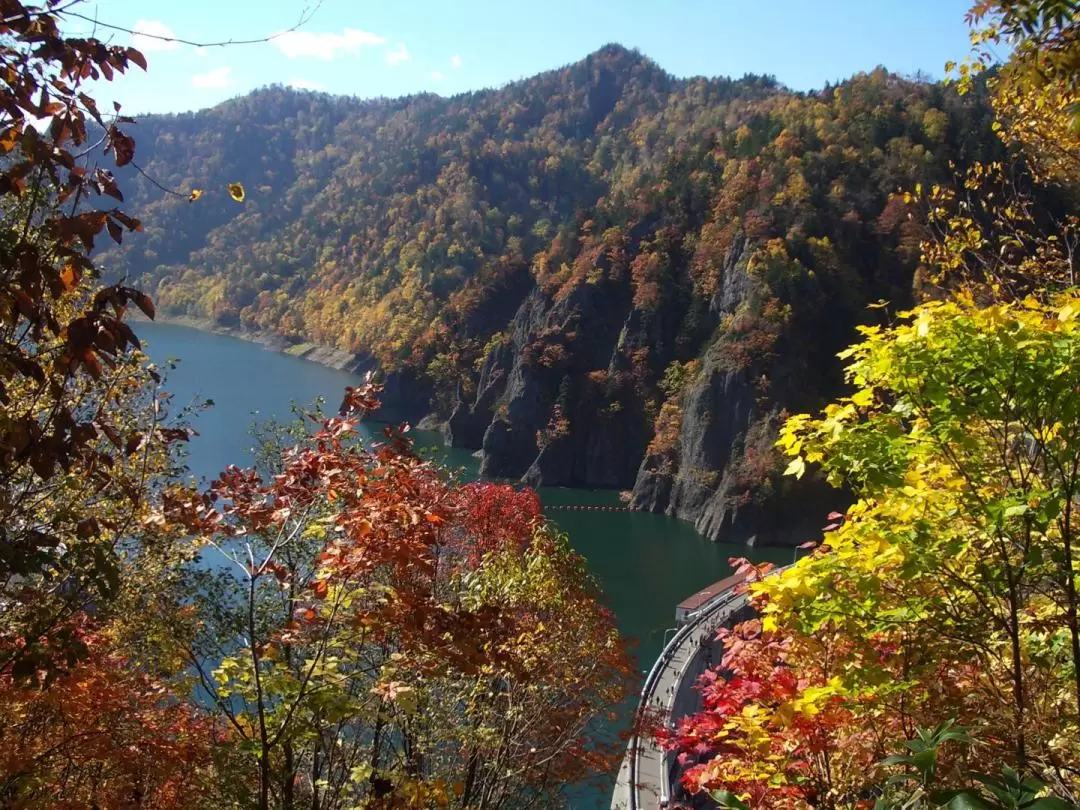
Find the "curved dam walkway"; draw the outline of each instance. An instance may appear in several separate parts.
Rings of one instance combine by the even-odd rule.
[[[685,623],[665,646],[660,656],[646,677],[637,711],[637,717],[652,711],[664,725],[669,726],[700,709],[700,695],[694,687],[700,675],[722,657],[723,644],[715,640],[716,630],[722,626],[731,626],[754,616],[746,593],[735,593],[746,577],[737,575],[722,581],[700,593],[708,599],[684,618]],[[649,736],[635,736],[630,739],[617,779],[611,805],[612,810],[654,810],[669,805],[678,782],[679,772],[674,755],[664,752]]]

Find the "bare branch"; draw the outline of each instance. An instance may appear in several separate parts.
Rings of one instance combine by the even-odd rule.
[[[204,48],[259,44],[270,42],[275,40],[286,34],[297,31],[314,17],[321,5],[322,0],[316,0],[315,5],[305,7],[296,23],[287,29],[261,37],[250,39],[231,39],[219,41],[203,42],[184,38],[154,34],[136,30],[123,26],[103,22],[93,17],[66,9],[61,12],[63,16],[76,18],[90,23],[97,27],[163,42],[181,44]]]

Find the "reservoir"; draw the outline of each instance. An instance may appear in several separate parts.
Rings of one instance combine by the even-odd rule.
[[[756,561],[791,562],[792,549],[756,549],[741,545],[712,543],[699,536],[690,524],[666,516],[640,512],[566,511],[550,508],[565,505],[619,505],[617,492],[567,489],[540,489],[541,501],[602,586],[607,606],[615,613],[621,633],[631,641],[641,674],[648,670],[662,649],[665,630],[674,626],[675,605],[701,588],[730,574],[729,557],[746,556]],[[317,397],[324,397],[327,411],[335,412],[345,387],[359,382],[357,376],[268,350],[259,344],[181,326],[140,322],[134,326],[150,357],[162,367],[170,357],[180,361],[167,375],[166,388],[173,396],[174,411],[197,400],[212,400],[214,405],[195,416],[193,426],[198,433],[191,441],[186,462],[193,476],[209,481],[228,465],[247,466],[252,462],[250,425],[273,417],[288,422],[291,405],[307,406]],[[417,431],[413,435],[419,448],[429,448],[445,465],[462,469],[465,477],[475,477],[478,463],[469,450],[444,447],[438,433]],[[595,797],[595,806],[608,806],[608,795]],[[594,801],[582,802],[575,796],[574,807],[594,806]]]

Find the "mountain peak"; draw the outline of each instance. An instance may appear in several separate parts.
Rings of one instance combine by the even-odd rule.
[[[608,43],[586,56],[583,61],[587,63],[598,61],[622,68],[629,68],[639,64],[662,73],[667,73],[659,65],[636,48],[631,49],[618,43]]]
[[[632,58],[643,59],[641,52],[636,49],[631,49],[617,42],[612,42],[604,45],[588,56],[593,57],[600,57],[598,56],[621,58]]]

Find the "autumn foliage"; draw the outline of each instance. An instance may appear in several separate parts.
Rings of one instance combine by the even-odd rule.
[[[830,808],[1028,807],[1072,808],[1080,801],[1080,634],[1076,522],[1080,441],[1076,394],[1080,304],[1075,295],[1077,62],[1075,4],[1044,0],[977,3],[968,19],[985,26],[974,32],[975,56],[957,70],[960,90],[973,93],[982,80],[991,88],[1006,158],[965,168],[953,183],[911,189],[884,212],[881,226],[902,229],[902,219],[921,216],[921,302],[885,327],[861,326],[860,341],[841,353],[851,391],[817,413],[790,416],[777,443],[790,460],[787,473],[800,478],[814,468],[857,499],[844,514],[832,514],[814,551],[787,569],[761,578],[751,589],[760,618],[723,634],[724,661],[701,682],[703,709],[663,738],[680,755],[683,786],[694,802],[707,794],[723,807]],[[994,71],[987,45],[1005,40],[1014,48],[1009,62]]]
[[[43,673],[34,679],[16,679],[10,674],[0,676],[0,711],[4,718],[0,731],[0,800],[7,807],[70,810],[137,807],[158,810],[196,806],[213,793],[213,751],[228,738],[219,724],[176,692],[167,682],[142,671],[116,650],[116,644],[86,617],[78,617],[70,631],[86,649],[82,660],[60,675]]]
[[[382,442],[363,439],[355,416],[374,407],[376,388],[350,389],[340,416],[322,420],[310,436],[263,459],[272,473],[227,468],[205,493],[174,489],[150,523],[178,523],[231,562],[231,571],[199,578],[194,591],[208,604],[184,649],[204,691],[240,741],[237,764],[254,789],[243,801],[262,808],[303,801],[323,807],[518,806],[530,796],[556,796],[561,788],[612,769],[621,747],[590,736],[591,725],[625,697],[629,663],[610,614],[602,609],[581,561],[543,521],[535,493],[495,484],[452,485],[438,467],[415,456],[398,428],[387,428]],[[246,627],[244,644],[230,649],[226,639],[234,627]]]
[[[872,730],[857,726],[831,680],[825,655],[807,656],[803,640],[773,631],[763,633],[759,619],[720,632],[725,652],[717,669],[707,671],[700,681],[702,712],[660,736],[664,744],[681,752],[677,761],[683,770],[682,780],[690,792],[722,789],[744,797],[752,807],[825,806],[831,802],[826,797],[840,785],[857,786],[867,752],[872,754],[875,738],[884,739],[886,728]],[[857,773],[842,773],[841,755]],[[842,795],[838,805],[846,804]]]
[[[461,495],[465,512],[464,521],[468,535],[463,544],[470,550],[474,563],[487,552],[522,544],[543,521],[540,502],[535,491],[504,485],[472,483],[462,488]]]
[[[626,698],[632,665],[584,562],[544,518],[535,492],[495,483],[460,484],[413,452],[404,424],[369,437],[359,420],[378,407],[378,386],[349,388],[338,416],[314,415],[265,439],[255,467],[228,467],[204,489],[182,482],[171,445],[189,439],[125,315],[133,307],[154,318],[154,302],[128,283],[102,284],[90,253],[111,239],[119,268],[137,257],[171,309],[371,352],[384,367],[429,375],[443,409],[475,390],[496,352],[561,387],[535,432],[540,451],[581,431],[583,404],[602,400],[606,418],[639,399],[656,472],[676,478],[685,403],[704,366],[750,381],[755,402],[734,477],[739,504],[772,481],[778,455],[766,451],[784,397],[817,407],[828,391],[828,365],[872,297],[904,298],[918,253],[917,306],[860,330],[861,342],[842,353],[851,390],[820,411],[788,418],[777,443],[797,479],[812,469],[856,498],[811,552],[782,572],[750,568],[757,619],[721,632],[723,660],[700,681],[702,710],[659,734],[682,768],[683,799],[735,808],[1070,808],[1080,801],[1080,608],[1076,527],[1080,488],[1080,302],[1075,293],[1078,11],[1063,0],[981,0],[973,10],[975,55],[958,69],[957,91],[873,71],[817,93],[792,94],[766,78],[675,81],[639,55],[609,46],[581,63],[478,98],[374,103],[315,101],[307,118],[278,87],[221,109],[229,139],[256,110],[284,129],[265,165],[307,165],[295,189],[229,181],[221,200],[248,225],[323,188],[301,217],[253,241],[245,258],[221,262],[219,233],[197,250],[158,222],[136,253],[124,239],[144,226],[125,211],[118,176],[138,172],[141,201],[186,234],[215,196],[167,189],[138,163],[128,117],[99,110],[87,86],[147,65],[138,50],[61,32],[72,4],[0,1],[0,732],[0,806],[33,810],[508,808],[565,804],[567,787],[614,771],[623,747],[597,730]],[[587,301],[619,301],[616,350],[597,361]],[[524,337],[506,323],[530,294],[544,323]],[[1005,40],[1014,48],[999,72],[982,47]],[[187,154],[162,138],[156,168]],[[987,123],[1001,142],[968,137]]]
[[[948,181],[950,160],[962,165],[995,152],[986,97],[876,69],[809,93],[793,92],[767,77],[677,79],[644,55],[611,44],[577,62],[497,89],[449,98],[427,95],[398,101],[350,99],[271,86],[198,113],[140,119],[148,169],[199,187],[210,183],[210,166],[227,166],[248,181],[244,205],[190,205],[137,176],[124,186],[140,206],[147,235],[106,251],[107,261],[155,291],[162,311],[373,355],[382,368],[433,390],[430,409],[441,419],[468,410],[479,426],[457,440],[478,444],[484,421],[506,423],[530,454],[490,452],[492,472],[521,475],[542,452],[547,483],[573,485],[598,479],[628,489],[654,435],[663,454],[661,491],[690,487],[698,466],[676,447],[678,401],[666,408],[661,376],[671,364],[701,360],[708,375],[721,370],[760,382],[753,421],[774,429],[779,410],[800,411],[834,396],[841,371],[834,355],[849,341],[854,325],[874,316],[864,305],[881,298],[900,300],[909,292],[918,257],[916,228],[890,200],[898,189]],[[635,375],[618,412],[596,407],[587,375],[601,368]],[[600,427],[622,437],[619,482],[610,482],[586,456],[591,434]],[[539,380],[543,407],[515,403],[514,369]],[[745,497],[723,470],[711,470],[733,503]],[[548,427],[557,397],[568,422],[565,435]],[[234,250],[237,233],[244,233],[245,251]]]
[[[106,159],[121,173],[134,171],[186,205],[211,205],[217,195],[166,189],[136,162],[136,144],[117,105],[106,115],[86,91],[91,81],[108,80],[145,61],[136,50],[63,34],[75,3],[33,7],[6,0],[0,10],[0,375],[0,805],[17,809],[106,810],[247,807],[521,807],[524,801],[556,801],[563,786],[611,770],[618,748],[591,741],[592,724],[625,697],[628,661],[616,630],[579,558],[542,518],[536,494],[493,485],[456,485],[443,471],[413,454],[402,428],[373,443],[359,433],[356,420],[379,405],[370,386],[347,390],[343,415],[291,430],[289,448],[270,442],[259,469],[226,468],[205,492],[184,485],[170,445],[191,437],[125,317],[131,306],[154,318],[151,298],[127,284],[102,284],[91,256],[104,235],[117,243],[142,224],[115,206],[125,199]],[[249,199],[244,184],[213,178],[235,207]]]

